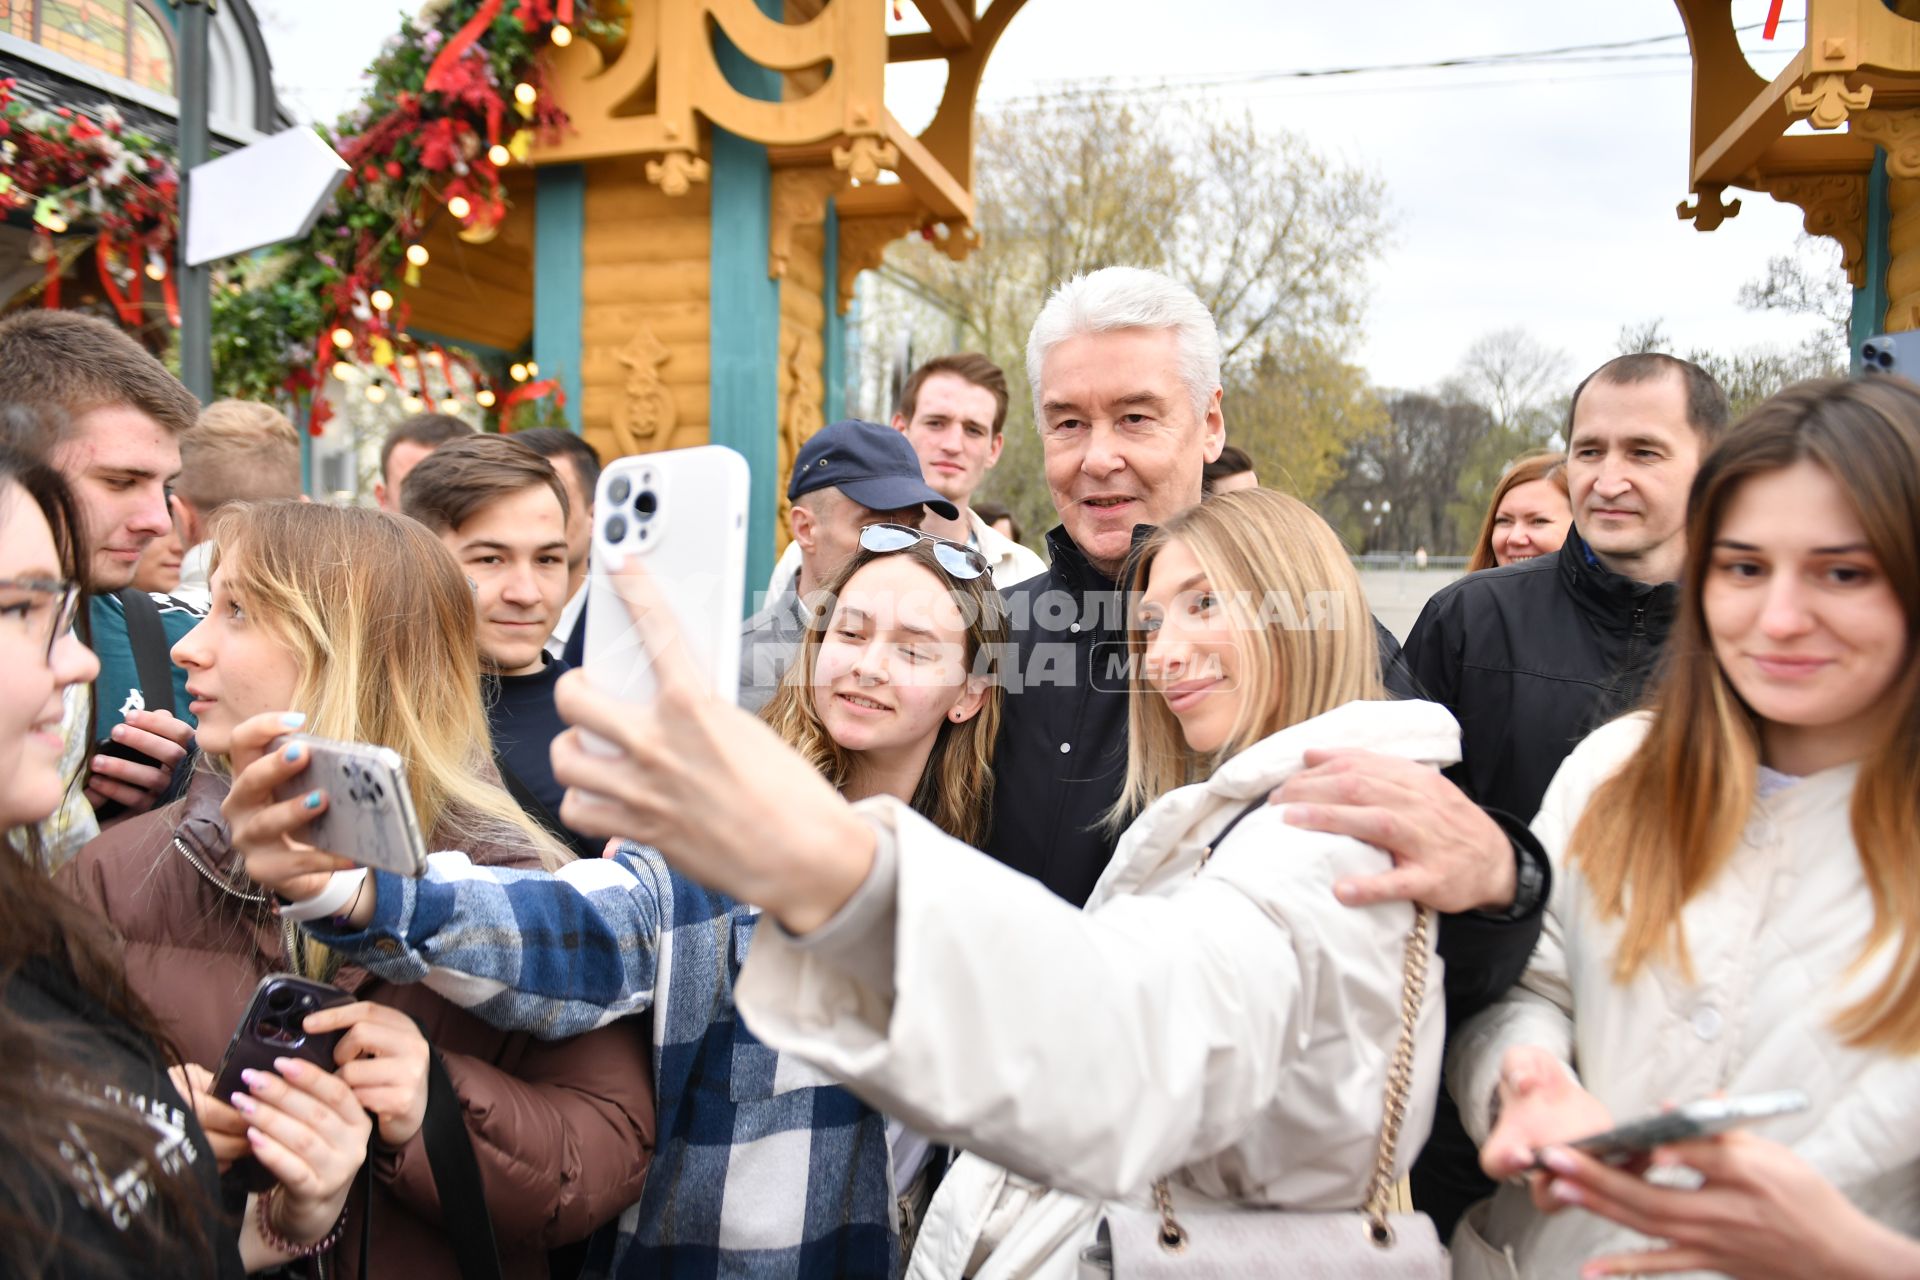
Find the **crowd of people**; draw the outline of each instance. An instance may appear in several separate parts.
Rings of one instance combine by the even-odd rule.
[[[1010,428],[1006,375],[977,353],[934,358],[908,378],[890,422],[834,422],[801,445],[787,486],[787,551],[742,629],[737,703],[714,696],[644,572],[602,578],[643,638],[660,689],[643,705],[597,691],[582,666],[598,456],[568,430],[486,435],[442,414],[407,419],[384,442],[373,509],[305,502],[293,426],[268,405],[196,401],[130,337],[74,312],[34,311],[0,329],[0,901],[0,1274],[57,1277],[150,1275],[1036,1277],[1151,1274],[1335,1274],[1342,1250],[1401,1275],[1920,1276],[1920,856],[1920,388],[1887,378],[1790,386],[1736,423],[1707,372],[1665,354],[1615,358],[1574,388],[1563,449],[1516,459],[1497,484],[1468,573],[1432,597],[1402,646],[1374,619],[1340,537],[1229,442],[1215,322],[1189,288],[1156,272],[1113,267],[1060,283],[1031,327],[1026,372],[1056,524],[1038,556],[985,492]],[[431,855],[416,878],[320,843],[311,824],[339,799],[307,736],[390,748]],[[1570,1144],[1677,1103],[1797,1088],[1808,1105],[1755,1128],[1675,1141],[1610,1164]],[[285,1036],[288,1053],[217,1088],[216,1070],[262,979],[283,973],[339,993]],[[1372,1227],[1306,1238],[1302,1226],[1345,1217]]]

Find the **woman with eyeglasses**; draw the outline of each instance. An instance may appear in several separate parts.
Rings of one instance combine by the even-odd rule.
[[[474,866],[460,853],[434,854],[427,877],[417,883],[375,873],[338,923],[344,928],[401,912],[416,921],[408,937],[435,950],[434,964],[519,974],[507,990],[495,983],[472,1011],[498,1025],[563,1035],[649,1010],[654,1018],[659,1143],[617,1275],[637,1277],[718,1266],[720,1273],[893,1280],[943,1165],[926,1139],[882,1115],[813,1069],[764,1045],[738,1020],[732,991],[761,917],[753,895],[717,894],[671,872],[657,851],[628,844],[611,858],[574,864],[549,877]],[[864,528],[859,551],[827,583],[794,663],[763,714],[783,742],[812,765],[811,782],[852,800],[888,796],[958,840],[980,840],[990,804],[991,756],[999,724],[1000,690],[987,667],[1006,639],[1003,610],[979,551],[896,524]],[[293,812],[255,787],[281,756],[240,768],[279,731],[270,716],[242,726],[235,736],[237,781],[228,806],[237,848],[283,847],[275,825]],[[583,893],[619,896],[630,928],[611,951],[582,946],[539,889],[563,882]],[[385,970],[402,981],[428,978],[429,965]],[[376,952],[347,941],[338,949],[372,963]],[[736,821],[723,803],[706,815],[716,825]]]
[[[1406,1242],[1408,1275],[1440,1262],[1433,1231],[1384,1223],[1392,1189],[1425,1139],[1439,1078],[1443,1010],[1429,917],[1404,901],[1349,909],[1334,896],[1335,882],[1392,865],[1380,848],[1291,826],[1267,797],[1316,751],[1358,747],[1437,767],[1458,758],[1458,726],[1434,704],[1385,701],[1365,598],[1336,534],[1298,500],[1259,488],[1223,495],[1179,514],[1138,545],[1127,567],[1127,643],[1096,671],[1055,673],[1065,679],[1127,679],[1131,722],[1125,791],[1110,820],[1127,829],[1085,912],[935,827],[896,794],[849,805],[738,711],[705,698],[644,578],[621,584],[662,679],[655,705],[609,705],[581,681],[561,685],[560,711],[579,728],[555,742],[555,769],[570,785],[566,809],[589,830],[644,832],[678,865],[769,912],[738,985],[738,1002],[758,1038],[820,1068],[899,1121],[967,1150],[936,1192],[911,1262],[911,1276],[1075,1277],[1103,1219],[1150,1220],[1156,1204],[1211,1257],[1259,1227],[1249,1210],[1367,1211],[1378,1235]],[[352,918],[330,945],[400,949],[407,965],[534,993],[514,1016],[589,1020],[639,1004],[647,972],[528,972],[419,938],[423,923],[482,910],[492,894],[593,954],[628,956],[647,926],[632,897],[579,882],[521,880],[475,892],[463,883]],[[277,846],[291,815],[258,810],[249,865],[293,897],[321,891],[330,861]],[[577,741],[582,728],[618,743],[626,759],[591,756]],[[1359,1216],[1327,1224],[1359,1250],[1371,1249]],[[247,784],[262,795],[284,771],[266,760]]]
[[[222,1208],[210,1142],[168,1075],[172,1054],[151,1012],[131,993],[103,924],[61,895],[32,864],[34,829],[62,800],[60,723],[63,691],[95,677],[98,660],[71,632],[81,570],[79,525],[71,500],[55,472],[0,444],[0,690],[0,822],[9,846],[0,850],[0,1045],[5,1045],[5,1069],[0,1071],[0,1275],[26,1277],[234,1276],[301,1257],[332,1231],[364,1154],[369,1123],[347,1087],[316,1071],[266,1083],[251,1105],[244,1141],[280,1184],[230,1219]]]

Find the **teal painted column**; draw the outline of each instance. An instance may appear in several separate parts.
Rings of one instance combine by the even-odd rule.
[[[710,441],[742,453],[750,468],[749,543],[743,609],[750,608],[756,588],[764,584],[772,572],[778,460],[779,285],[769,274],[771,174],[765,147],[715,126],[712,131],[710,282]],[[716,61],[729,83],[742,94],[772,102],[781,97],[781,76],[748,60],[722,34],[716,41]],[[758,0],[761,10],[777,20],[783,14],[782,0]]]
[[[846,316],[842,315],[838,293],[838,239],[839,227],[836,204],[829,199],[824,226],[823,271],[823,300],[825,307],[823,342],[822,379],[825,391],[823,418],[828,424],[845,418]]]
[[[558,378],[566,397],[565,412],[568,425],[577,434],[581,432],[581,378],[586,174],[582,165],[543,166],[536,171],[533,356],[543,378]]]
[[[1886,277],[1890,261],[1889,233],[1890,217],[1886,155],[1883,149],[1877,148],[1868,182],[1867,223],[1863,255],[1865,284],[1854,290],[1850,329],[1850,358],[1852,372],[1857,375],[1861,369],[1860,349],[1866,340],[1882,330],[1888,308]]]

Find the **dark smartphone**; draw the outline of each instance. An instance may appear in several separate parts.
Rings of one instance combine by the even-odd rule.
[[[107,737],[95,743],[92,749],[92,755],[104,755],[156,768],[165,768],[159,761],[132,747]],[[126,813],[126,807],[117,801],[107,801],[95,807],[96,819],[103,823],[112,820]]]
[[[229,1103],[233,1094],[247,1091],[241,1072],[250,1069],[272,1073],[274,1058],[295,1057],[329,1072],[335,1070],[335,1048],[344,1031],[310,1035],[303,1028],[304,1017],[321,1009],[353,1002],[351,995],[335,987],[289,974],[271,974],[261,980],[214,1075],[213,1097]],[[274,1178],[250,1158],[236,1162],[230,1174],[255,1192],[272,1185]]]

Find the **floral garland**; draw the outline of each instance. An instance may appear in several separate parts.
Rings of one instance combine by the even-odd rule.
[[[397,298],[429,261],[420,237],[437,218],[453,218],[462,237],[478,244],[491,238],[508,208],[502,171],[525,161],[535,141],[555,135],[568,121],[550,94],[538,54],[572,39],[573,0],[441,0],[402,24],[369,68],[370,86],[363,104],[322,135],[352,168],[306,240],[227,265],[217,272],[213,303],[213,355],[222,393],[256,399],[290,395],[307,400],[312,431],[323,428],[329,407],[315,392],[336,360],[359,360],[387,369],[403,388],[399,355],[407,352],[406,307]],[[36,221],[49,239],[75,221],[100,234],[103,279],[124,277],[136,245],[169,262],[178,219],[178,175],[154,141],[127,130],[109,108],[97,123],[65,109],[48,113],[11,100],[11,82],[0,82],[0,209],[35,205]],[[478,367],[470,358],[432,348],[434,359]],[[482,391],[480,403],[492,407],[492,391]]]

